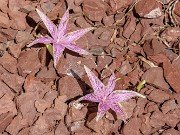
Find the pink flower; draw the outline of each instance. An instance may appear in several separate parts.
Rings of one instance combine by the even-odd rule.
[[[76,46],[74,42],[80,38],[85,34],[94,28],[92,28],[92,27],[84,29],[82,29],[68,33],[67,32],[67,25],[69,18],[69,11],[67,10],[63,16],[60,23],[58,27],[50,20],[47,16],[37,9],[36,10],[37,12],[47,28],[51,36],[51,37],[47,35],[47,36],[42,37],[35,39],[32,43],[27,46],[30,47],[35,44],[39,43],[48,44],[52,43],[53,47],[54,67],[55,66],[56,66],[65,48],[71,50],[80,54],[89,55],[89,51],[88,53],[87,51],[82,49],[77,46]]]
[[[115,87],[115,75],[113,72],[112,74],[108,81],[108,83],[106,87],[94,74],[90,69],[85,66],[85,70],[88,76],[93,89],[94,89],[94,92],[86,95],[77,100],[74,104],[75,107],[78,108],[79,102],[83,100],[86,100],[94,102],[98,102],[98,112],[96,118],[97,121],[102,118],[109,109],[111,109],[117,113],[117,114],[121,115],[124,121],[125,121],[126,117],[125,113],[120,105],[120,103],[126,101],[131,98],[137,96],[144,98],[146,97],[144,96],[139,93],[133,91],[125,90],[117,90],[113,91]],[[81,105],[80,107],[82,107]]]

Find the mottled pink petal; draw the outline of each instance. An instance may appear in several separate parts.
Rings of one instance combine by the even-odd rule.
[[[126,117],[127,117],[123,110],[120,106],[121,105],[115,104],[114,104],[110,106],[111,109],[119,115],[121,116],[123,121],[126,121]]]
[[[68,21],[69,19],[69,10],[68,8],[61,19],[60,23],[58,27],[57,37],[58,39],[62,38],[62,36],[66,33]]]
[[[141,94],[134,91],[122,90],[115,90],[117,91],[113,91],[108,97],[108,100],[115,103],[120,102],[126,101],[132,98],[132,97],[136,97],[136,96],[144,98],[146,97]]]
[[[88,94],[82,97],[82,100],[86,100],[94,102],[100,102],[100,99],[99,101],[93,93],[90,94]]]
[[[82,29],[76,31],[70,32],[72,33],[68,33],[67,38],[66,36],[65,40],[67,43],[71,43],[74,42],[80,38],[88,32],[93,29],[95,28],[91,27],[90,28]]]
[[[54,42],[53,47],[54,61],[54,66],[56,67],[61,56],[65,48],[65,47],[59,44],[55,44]]]
[[[40,43],[47,44],[52,43],[53,39],[51,37],[47,36],[45,37],[41,37],[36,39],[31,43],[28,45],[26,46],[29,47],[30,47],[35,44]]]
[[[98,97],[103,96],[103,91],[105,86],[104,85],[95,75],[88,67],[84,66],[84,67],[89,79],[94,90],[95,95],[100,96]]]
[[[56,32],[57,32],[57,28],[55,24],[43,13],[39,10],[37,8],[36,10],[37,12],[43,22],[48,30],[52,37],[54,37]]]
[[[70,50],[80,54],[89,55],[90,53],[85,50],[80,48],[77,46],[73,44],[67,44],[63,46]]]
[[[96,118],[96,121],[100,120],[110,108],[108,105],[101,102],[100,102],[98,106],[98,110]]]
[[[106,92],[106,96],[107,96],[114,90],[115,86],[115,80],[116,78],[114,73],[112,73],[112,74],[108,81],[108,85],[107,85],[105,90]]]

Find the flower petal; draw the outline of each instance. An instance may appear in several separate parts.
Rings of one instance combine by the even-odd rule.
[[[57,28],[55,24],[42,12],[40,10],[36,9],[37,12],[43,22],[48,30],[52,37],[54,37],[56,32],[57,32]]]
[[[65,44],[64,47],[65,47],[72,51],[76,52],[80,54],[89,55],[90,53],[85,50],[80,48],[77,46],[73,44]]]
[[[116,78],[114,73],[112,73],[112,74],[108,81],[108,84],[105,90],[106,92],[107,97],[114,89],[115,87],[115,83],[116,85],[115,80]]]
[[[108,105],[100,102],[98,106],[98,110],[96,118],[96,121],[99,121],[105,114],[110,108]]]
[[[29,47],[30,47],[35,44],[39,43],[48,44],[52,43],[52,38],[48,36],[44,37],[41,37],[36,39],[31,43],[28,45],[26,46]]]
[[[141,94],[134,91],[129,91],[131,90],[127,91],[129,90],[115,90],[117,91],[113,91],[108,97],[108,101],[115,103],[120,102],[126,101],[132,98],[132,97],[136,97],[136,96],[140,97],[145,98],[145,96]]]
[[[97,96],[102,97],[104,95],[103,91],[105,87],[104,85],[95,75],[89,68],[84,65],[84,67],[89,79],[94,90],[94,94]]]
[[[53,50],[54,60],[54,66],[56,67],[61,56],[65,48],[65,47],[59,44],[55,44],[54,42],[53,46]]]
[[[126,117],[127,117],[120,105],[116,104],[114,104],[110,106],[111,109],[119,115],[121,116],[123,121],[126,121]]]
[[[60,23],[58,27],[58,31],[57,36],[59,40],[65,33],[67,28],[67,24],[69,20],[69,10],[68,8],[61,19]]]
[[[91,94],[88,94],[84,96],[83,96],[81,100],[86,100],[94,102],[99,102],[99,101],[93,93],[89,93]]]
[[[65,40],[67,43],[71,43],[74,42],[80,38],[88,32],[93,29],[95,28],[91,27],[90,28],[82,29],[76,31],[70,32],[72,33],[68,33],[68,35],[67,35]]]
[[[95,102],[100,102],[93,93],[89,93],[91,94],[88,94],[80,98],[73,103],[74,107],[78,109],[82,108],[82,103],[81,105],[80,101],[85,100]]]

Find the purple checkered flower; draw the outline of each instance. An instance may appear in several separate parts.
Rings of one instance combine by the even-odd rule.
[[[86,100],[94,102],[98,102],[98,112],[96,118],[97,121],[102,118],[109,109],[111,109],[121,116],[124,121],[126,120],[126,115],[120,103],[128,100],[136,96],[144,98],[146,97],[144,96],[139,93],[133,91],[127,90],[114,90],[115,86],[115,75],[113,72],[112,74],[108,81],[108,83],[106,87],[95,75],[90,69],[85,66],[85,70],[88,76],[93,89],[94,89],[94,92],[86,95],[74,102],[74,106],[77,108],[82,107],[80,103],[79,102],[83,100]]]
[[[65,48],[66,48],[72,51],[76,52],[80,54],[89,55],[90,53],[85,50],[78,47],[75,43],[75,41],[82,37],[84,35],[88,32],[93,29],[92,27],[88,28],[82,29],[68,33],[67,32],[67,26],[69,18],[69,10],[66,11],[62,18],[58,27],[43,13],[37,9],[36,10],[37,12],[44,23],[51,36],[46,35],[46,36],[35,39],[32,43],[27,46],[30,47],[35,44],[39,43],[48,44],[52,44],[53,46],[53,50],[54,64],[55,68],[57,64]]]

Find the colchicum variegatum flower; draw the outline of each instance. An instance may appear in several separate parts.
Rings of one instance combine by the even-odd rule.
[[[127,90],[114,90],[116,82],[115,74],[113,72],[112,74],[108,81],[108,83],[106,87],[95,75],[90,69],[85,66],[84,67],[89,79],[91,84],[94,91],[95,92],[86,95],[74,102],[74,106],[77,108],[82,107],[80,103],[79,102],[83,100],[86,100],[94,102],[98,102],[98,112],[96,118],[97,121],[102,118],[109,109],[111,109],[117,113],[117,114],[121,115],[123,120],[125,121],[126,119],[126,115],[120,103],[128,100],[136,96],[144,98],[146,97],[141,94],[133,91]]]
[[[65,48],[66,48],[72,51],[76,52],[80,54],[89,55],[90,53],[85,50],[78,47],[75,43],[75,41],[82,37],[84,35],[88,32],[93,29],[93,27],[82,29],[68,33],[67,32],[67,26],[69,18],[69,10],[66,11],[61,20],[59,26],[57,26],[43,13],[40,10],[36,9],[37,12],[45,25],[51,36],[46,35],[46,36],[35,39],[32,43],[27,46],[30,47],[35,44],[39,43],[48,44],[52,43],[53,47],[54,67],[55,66],[56,66]]]

